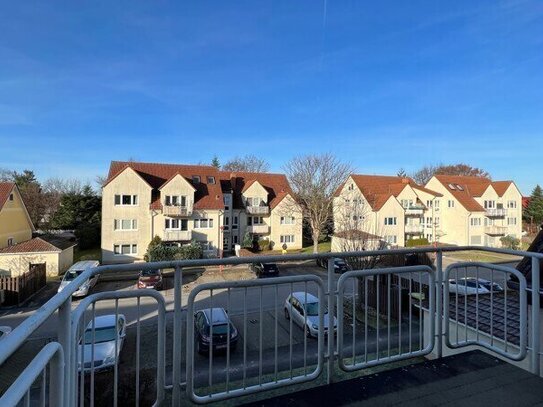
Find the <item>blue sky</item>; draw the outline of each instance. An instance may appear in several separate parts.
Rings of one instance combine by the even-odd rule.
[[[191,163],[209,162],[215,153],[224,161],[237,154],[254,154],[266,158],[277,172],[291,156],[307,153],[332,152],[354,165],[360,173],[395,174],[401,166],[409,172],[425,164],[464,162],[487,169],[495,179],[514,179],[525,194],[543,180],[543,4],[538,1],[412,1],[383,2],[341,1],[260,1],[34,2],[0,2],[0,167],[20,170],[31,167],[40,177],[59,176],[93,180],[96,175],[107,172],[109,161],[132,158],[144,161]]]

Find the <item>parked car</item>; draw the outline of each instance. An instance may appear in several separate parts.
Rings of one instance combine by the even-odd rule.
[[[334,258],[334,272],[337,273],[343,273],[348,271],[351,269],[348,264],[344,259],[340,258]],[[326,269],[327,269],[328,265],[328,259],[324,258],[318,258],[316,261],[317,265]]]
[[[274,275],[274,276],[279,274],[279,270],[278,266],[274,263],[255,263],[251,264],[251,270],[256,273],[258,277],[269,276]]]
[[[307,337],[314,337],[318,336],[319,326],[319,318],[318,314],[319,308],[319,299],[310,293],[300,292],[294,292],[286,298],[284,310],[286,320],[292,318],[293,322],[300,326],[304,330]],[[324,320],[324,333],[327,334],[330,326],[330,319],[329,312],[325,309]],[[333,318],[333,325],[334,333],[336,333],[337,327],[337,320],[335,316]]]
[[[453,279],[449,279],[449,293],[457,293],[463,295],[486,294],[490,293],[492,290],[494,293],[503,292],[503,287],[497,283],[493,283],[488,280],[480,278],[479,279],[472,277],[464,277],[457,280]]]
[[[85,261],[80,261],[74,264],[67,270],[62,279],[59,287],[57,292],[61,292],[64,288],[81,274],[87,269],[99,266],[99,262],[94,260],[89,260]],[[95,286],[100,276],[96,275],[91,278],[86,280],[79,288],[79,289],[72,294],[72,296],[77,297],[81,297],[86,296],[91,288]]]
[[[78,356],[81,360],[81,355],[83,352],[83,360],[79,362],[79,371],[90,372],[92,365],[96,371],[101,371],[111,367],[118,363],[120,353],[122,349],[126,333],[126,320],[124,315],[120,314],[117,317],[113,314],[99,316],[94,318],[94,334],[93,331],[93,321],[89,322],[82,337],[79,342],[78,349]],[[117,352],[115,352],[115,343],[117,340]]]
[[[11,327],[7,326],[0,326],[0,340],[4,338],[12,331]]]
[[[144,270],[140,271],[137,286],[139,289],[150,288],[160,290],[163,288],[163,278],[162,273],[160,269],[152,269],[150,270]]]
[[[228,345],[228,332],[230,332],[230,338],[229,342],[231,351],[235,351],[239,335],[237,330],[231,321],[226,311],[222,308],[208,308],[196,312],[194,321],[195,327],[195,331],[196,349],[198,353],[204,354],[208,353],[211,342],[211,333],[212,335],[212,343],[213,351],[221,350],[225,350]]]

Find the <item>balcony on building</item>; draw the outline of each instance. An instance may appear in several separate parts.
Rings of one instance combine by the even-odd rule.
[[[422,234],[424,229],[424,225],[420,224],[411,225],[407,224],[405,226],[405,233],[408,234]]]
[[[422,216],[424,213],[425,207],[422,205],[411,205],[404,208],[405,210],[405,215],[408,216]]]
[[[488,217],[505,217],[507,214],[507,209],[501,208],[486,208],[485,211],[485,215]]]
[[[261,205],[259,206],[246,206],[246,210],[248,214],[255,215],[267,215],[269,212],[269,206],[265,205]]]
[[[191,216],[193,211],[192,205],[178,206],[180,205],[164,205],[163,208],[163,213],[165,216],[169,216],[173,217],[178,216],[182,217],[187,216]]]
[[[259,234],[265,234],[269,233],[269,226],[267,225],[249,225],[246,230],[247,230],[248,233]]]
[[[491,226],[485,226],[484,230],[487,235],[498,236],[502,236],[506,235],[507,231],[507,227],[501,226],[497,226],[493,225]]]
[[[190,230],[180,230],[168,229],[164,229],[163,238],[164,241],[191,241],[192,239],[192,231]]]

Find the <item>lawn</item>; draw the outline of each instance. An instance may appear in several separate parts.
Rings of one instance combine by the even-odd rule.
[[[488,263],[511,261],[515,261],[519,260],[519,257],[503,254],[497,253],[493,253],[481,251],[459,251],[445,254],[445,256],[464,261],[490,262]]]
[[[320,242],[318,245],[318,252],[330,252],[331,250],[331,241],[323,241],[325,242]],[[310,245],[305,247],[299,251],[303,254],[309,254],[313,253],[313,246],[312,244]]]
[[[76,246],[74,250],[74,263],[78,261],[87,260],[96,260],[101,261],[101,249],[100,247],[96,247],[88,249],[81,250]]]

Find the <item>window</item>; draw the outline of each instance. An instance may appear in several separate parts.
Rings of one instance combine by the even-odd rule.
[[[517,207],[517,202],[513,200],[511,200],[507,202],[507,208],[512,209],[518,208]]]
[[[495,202],[496,201],[489,200],[485,200],[484,203],[484,208],[487,209],[492,209],[496,207]]]
[[[238,243],[238,237],[239,236],[235,235],[233,237],[233,243],[236,244]]]
[[[432,200],[428,200],[426,201],[426,205],[428,208],[432,208],[433,206],[433,202]]]
[[[187,203],[187,197],[185,196],[174,196],[169,195],[165,196],[165,205],[168,206],[178,206],[185,207]]]
[[[138,196],[136,195],[126,195],[122,194],[124,195],[115,195],[114,198],[114,204],[120,206],[134,206],[138,205]]]
[[[348,190],[353,190],[354,189],[354,185],[352,184],[351,183],[348,187]]]
[[[213,176],[207,176],[207,183],[210,184],[215,184],[215,177]]]
[[[233,216],[232,229],[237,229],[238,227],[238,216]]]
[[[255,216],[251,217],[248,217],[248,225],[259,225],[264,224],[263,217]]]
[[[291,225],[295,223],[295,218],[292,216],[281,216],[280,220],[280,224],[283,225]]]
[[[395,217],[386,217],[384,220],[384,224],[387,225],[396,225],[397,223],[397,218]]]
[[[213,219],[202,218],[200,219],[195,219],[194,222],[194,228],[197,229],[213,228]]]
[[[115,231],[120,230],[137,230],[137,219],[114,219],[114,229]]]
[[[451,190],[455,190],[456,188],[454,184],[448,184],[448,185]]]
[[[426,217],[426,226],[427,228],[431,228],[432,226],[433,221],[432,217]]]
[[[481,226],[482,222],[481,223],[481,218],[475,217],[477,218],[470,218],[470,224],[472,227]]]
[[[223,220],[223,225],[225,226],[229,226],[229,222],[230,218],[227,216],[225,216]]]
[[[395,235],[386,235],[385,237],[384,235],[384,240],[389,244],[397,244],[397,236]]]
[[[165,229],[181,230],[184,231],[188,230],[188,220],[186,219],[171,219],[167,218],[166,220],[165,218]]]
[[[15,245],[15,239],[11,237],[7,239],[7,246],[11,246]]]
[[[223,195],[223,202],[226,210],[228,211],[231,205],[232,197],[230,194],[227,194]]]
[[[450,208],[454,208],[455,206],[455,201],[453,200],[448,200],[448,207]]]
[[[440,226],[440,219],[439,217],[435,217],[435,226],[438,227]]]
[[[14,200],[14,196],[12,192],[9,196],[9,201],[13,201]]]
[[[199,184],[201,179],[199,175],[193,175],[192,178],[193,183],[195,184]]]
[[[515,217],[508,217],[507,219],[507,223],[509,226],[513,225],[517,225],[517,218]]]
[[[294,243],[295,241],[295,236],[293,235],[281,235],[280,238],[280,242],[281,244],[286,243]]]
[[[402,198],[401,203],[402,207],[405,209],[409,208],[409,207],[413,206],[413,200],[403,199]]]
[[[116,244],[118,245],[114,245],[114,254],[117,255],[133,255],[137,254],[137,244]]]

